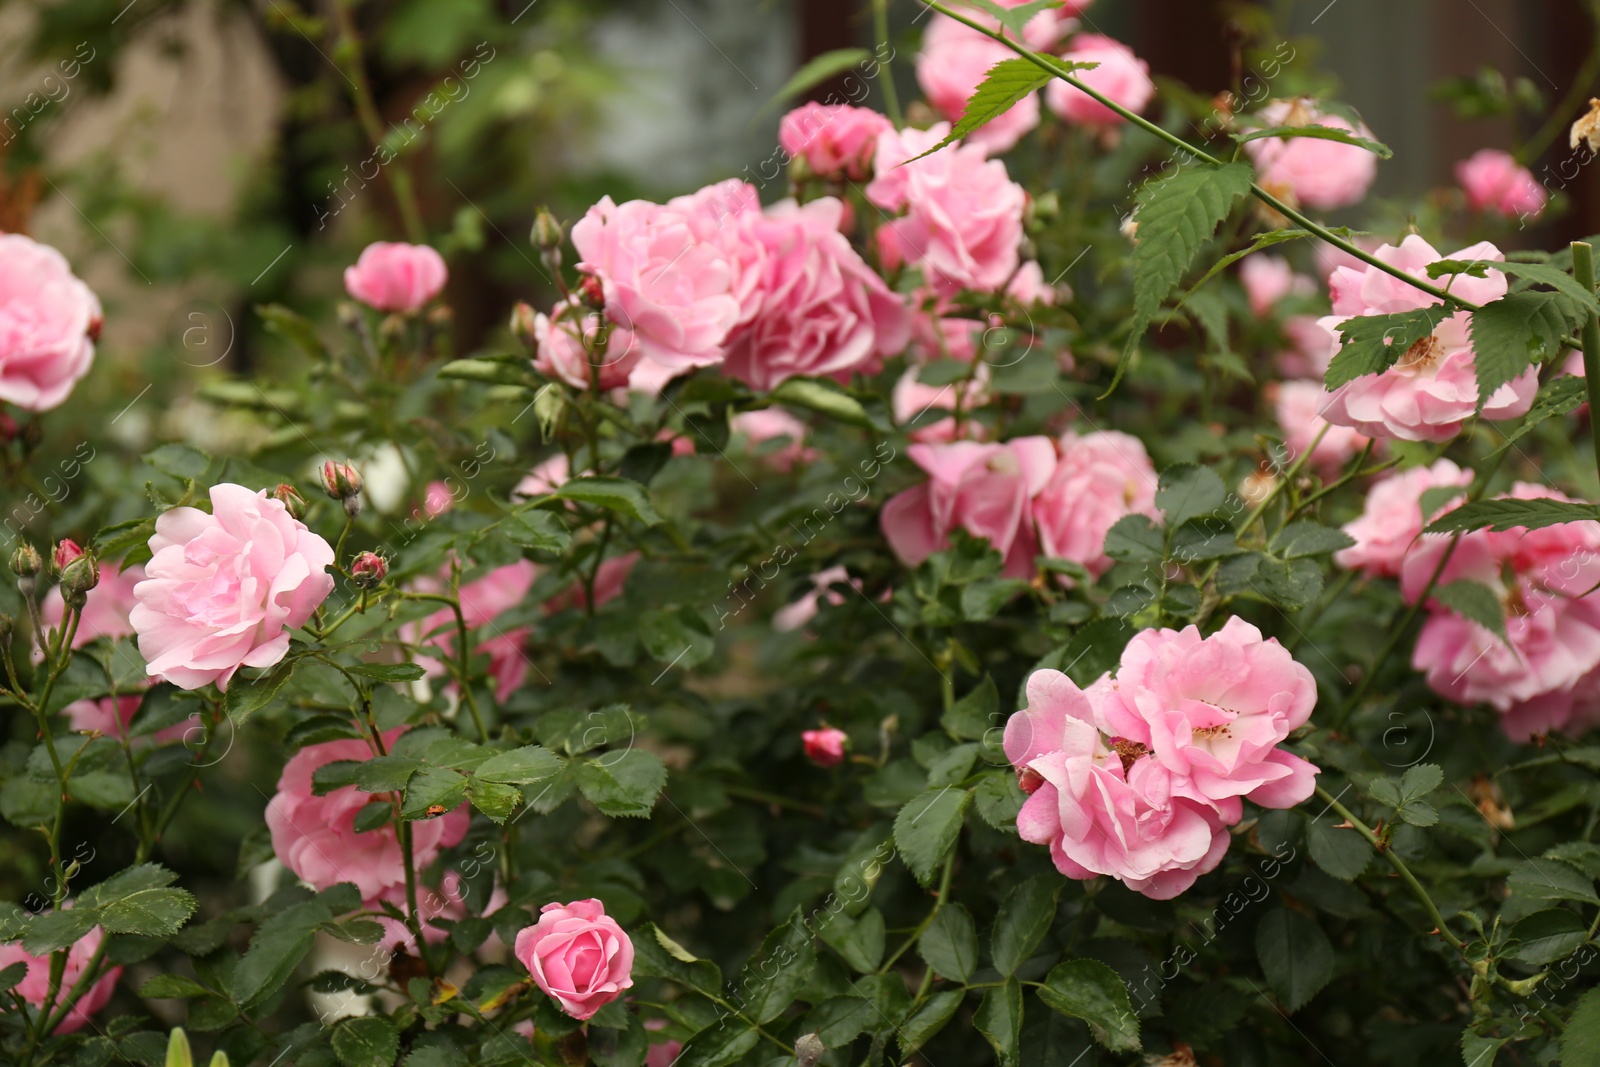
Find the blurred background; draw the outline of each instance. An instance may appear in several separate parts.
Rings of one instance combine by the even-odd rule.
[[[816,57],[877,44],[869,4],[855,0],[0,0],[0,229],[22,230],[61,248],[107,304],[102,358],[122,371],[94,376],[95,388],[138,390],[155,359],[171,370],[158,385],[260,366],[268,341],[250,307],[279,301],[314,314],[341,296],[339,272],[370,239],[428,239],[451,259],[456,348],[464,353],[491,343],[514,299],[549,302],[526,233],[540,203],[570,221],[601,195],[665,197],[732,174],[757,182],[768,200],[783,193],[773,160],[776,124],[786,102],[842,90],[842,77],[821,78],[779,99],[792,74]],[[1452,164],[1479,147],[1523,148],[1535,173],[1558,193],[1557,210],[1512,242],[1549,245],[1600,230],[1600,189],[1594,169],[1572,165],[1564,131],[1600,87],[1590,0],[1100,0],[1085,15],[1090,28],[1124,40],[1149,61],[1164,91],[1150,115],[1180,130],[1276,40],[1293,44],[1295,59],[1272,93],[1328,92],[1359,110],[1396,157],[1381,165],[1375,195],[1392,200],[1404,221],[1430,189],[1449,184]],[[889,3],[892,76],[902,101],[918,98],[912,64],[924,10],[913,0]],[[175,393],[137,411],[119,431],[147,435],[156,417],[189,422],[208,413]]]

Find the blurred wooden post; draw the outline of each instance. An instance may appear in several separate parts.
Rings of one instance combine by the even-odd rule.
[[[866,22],[863,16],[866,0],[802,0],[800,7],[800,65],[830,51],[859,45],[860,29]],[[812,88],[806,95],[811,99],[823,99],[831,92],[843,92],[845,76],[839,75]]]

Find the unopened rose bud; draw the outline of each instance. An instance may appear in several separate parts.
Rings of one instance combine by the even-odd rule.
[[[514,337],[521,343],[533,350],[538,349],[534,333],[536,313],[527,302],[518,301],[513,309],[510,324],[510,329]]]
[[[73,540],[64,538],[55,545],[52,554],[52,561],[56,572],[62,572],[73,562],[83,555],[83,549]]]
[[[388,563],[381,555],[365,550],[357,555],[351,565],[350,572],[352,581],[358,588],[371,589],[380,585],[387,576]]]
[[[324,463],[321,471],[322,485],[331,498],[342,501],[358,494],[362,487],[362,478],[356,468],[349,462],[341,463],[329,460]]]
[[[359,330],[362,321],[360,309],[351,301],[340,301],[336,309],[337,320],[344,328],[354,331]]]
[[[817,1032],[801,1035],[795,1042],[795,1052],[799,1067],[814,1067],[827,1048]]]
[[[546,251],[559,249],[563,243],[564,235],[562,226],[546,208],[542,207],[537,211],[530,235],[530,240],[534,247]]]
[[[835,728],[825,727],[817,730],[803,731],[802,740],[806,756],[819,767],[833,767],[843,763],[845,756],[845,748],[848,738],[844,732]]]
[[[303,519],[307,506],[304,497],[292,486],[285,483],[280,483],[271,491],[271,496],[283,504],[291,517],[297,520]]]
[[[86,602],[88,592],[98,584],[100,576],[98,566],[93,556],[81,554],[62,570],[60,584],[60,588],[66,605],[73,609],[81,609]]]
[[[0,412],[0,447],[4,447],[17,438],[19,431],[19,427],[13,418],[4,412]]]
[[[381,321],[378,332],[381,338],[387,342],[394,343],[403,339],[406,331],[406,317],[400,314],[390,314]]]
[[[448,328],[453,322],[454,315],[453,309],[446,305],[438,305],[428,311],[426,318],[428,325],[434,329],[439,330]]]
[[[39,573],[43,567],[43,561],[37,550],[30,544],[24,541],[18,544],[17,548],[13,551],[10,561],[11,568],[18,578],[31,578]]]
[[[815,178],[815,173],[808,161],[803,155],[797,155],[790,162],[789,173],[790,181],[798,187]]]
[[[590,307],[600,311],[605,305],[605,297],[603,287],[600,281],[592,275],[585,275],[579,283],[578,288],[578,294],[581,300]]]

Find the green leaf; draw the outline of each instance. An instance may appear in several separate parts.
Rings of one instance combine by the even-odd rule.
[[[834,948],[855,971],[862,973],[874,972],[881,961],[885,947],[886,934],[882,913],[875,907],[870,907],[855,918],[842,910],[835,913],[819,931],[824,942]]]
[[[1161,532],[1146,515],[1132,514],[1121,518],[1108,530],[1104,545],[1104,553],[1113,559],[1126,562],[1159,562],[1165,553],[1165,542]]]
[[[174,935],[195,911],[196,901],[193,895],[185,890],[176,888],[153,888],[139,890],[107,903],[100,910],[100,925],[109,933],[164,937]]]
[[[1587,942],[1587,927],[1575,912],[1560,908],[1552,908],[1535,912],[1518,921],[1513,928],[1511,935],[1516,944],[1509,954],[1515,959],[1533,966],[1543,966],[1564,958]]]
[[[1111,1051],[1137,1051],[1141,1048],[1140,1027],[1122,978],[1106,964],[1094,959],[1074,959],[1061,963],[1051,970],[1039,992],[1040,999],[1053,1010],[1086,1021],[1096,1041]]]
[[[965,586],[961,591],[962,617],[971,622],[984,622],[993,618],[1006,603],[1029,589],[1029,583],[1021,579],[980,579]]]
[[[224,708],[236,726],[242,725],[249,717],[265,708],[289,680],[293,673],[298,660],[291,656],[260,677],[252,679],[237,675],[232,679],[224,696]]]
[[[401,808],[401,818],[410,821],[422,820],[441,816],[457,808],[466,797],[468,779],[457,771],[423,765],[410,779],[406,786]]]
[[[1023,1010],[1021,988],[1017,978],[1007,978],[1004,985],[989,989],[985,994],[974,1016],[974,1025],[988,1040],[995,1050],[998,1067],[1018,1067],[1020,1056],[1019,1047]]]
[[[1355,545],[1355,540],[1341,530],[1321,525],[1311,521],[1300,521],[1289,524],[1278,536],[1272,550],[1283,559],[1294,559],[1326,554]]]
[[[361,663],[346,668],[351,674],[383,682],[398,682],[418,680],[426,676],[426,672],[422,666],[414,663],[387,664],[379,663]]]
[[[699,959],[653,924],[646,924],[637,937],[632,938],[635,949],[635,976],[666,978],[685,987],[709,996],[720,997],[724,991],[720,969],[712,962]]]
[[[99,914],[98,909],[85,907],[80,904],[72,908],[48,912],[35,916],[28,924],[21,943],[25,951],[35,956],[46,956],[57,950],[67,948],[79,941],[98,924]]]
[[[1457,310],[1453,305],[1438,303],[1418,309],[1390,314],[1350,317],[1336,327],[1341,339],[1341,347],[1330,363],[1324,375],[1324,386],[1331,391],[1360,377],[1385,371],[1404,355],[1418,342],[1431,336],[1436,327]]]
[[[1317,924],[1297,911],[1279,908],[1266,915],[1257,927],[1256,938],[1257,955],[1265,976],[1278,995],[1286,1011],[1292,1013],[1309,1001],[1332,978],[1334,958],[1333,949],[1326,936]]]
[[[473,773],[475,778],[493,782],[520,785],[530,785],[551,779],[560,772],[563,765],[562,759],[542,746],[532,745],[493,755],[478,766]]]
[[[1190,463],[1181,463],[1169,467],[1161,473],[1154,503],[1163,513],[1166,525],[1170,528],[1177,528],[1192,519],[1213,514],[1223,506],[1227,498],[1227,490],[1219,475],[1213,470]]]
[[[1493,633],[1509,646],[1509,641],[1503,609],[1498,597],[1487,585],[1469,580],[1456,580],[1433,590],[1432,598],[1442,606],[1460,616],[1483,627]]]
[[[1511,1039],[1503,1037],[1482,1037],[1477,1034],[1470,1027],[1462,1032],[1461,1049],[1463,1067],[1494,1067],[1497,1052]]]
[[[8,992],[21,982],[27,973],[28,965],[23,962],[17,962],[0,969],[0,996]]]
[[[761,1039],[759,1033],[747,1023],[735,1017],[730,1017],[706,1028],[689,1039],[672,1062],[674,1067],[724,1067],[737,1061],[757,1045]]]
[[[1514,866],[1507,879],[1507,885],[1513,894],[1536,900],[1569,900],[1600,905],[1600,897],[1596,896],[1592,879],[1565,863],[1557,860],[1538,859],[1522,861]]]
[[[1179,308],[1208,282],[1228,267],[1254,253],[1281,243],[1314,236],[1310,231],[1290,228],[1268,231],[1256,235],[1250,246],[1222,257],[1193,285],[1178,303]],[[1346,238],[1357,235],[1345,227],[1329,227],[1329,231]]]
[[[864,406],[834,382],[818,379],[792,377],[781,383],[769,396],[773,401],[807,408],[829,416],[838,421],[864,428],[871,428],[873,424]]]
[[[366,760],[340,760],[322,765],[312,773],[313,792],[322,795],[335,789],[353,785],[365,792],[399,792],[423,766],[420,760],[402,756],[388,755]]]
[[[138,997],[151,999],[183,999],[212,995],[208,989],[191,979],[177,975],[166,974],[153,976],[145,981],[138,990]]]
[[[637,749],[630,749],[619,752],[609,752],[600,758],[576,761],[578,787],[586,798],[605,814],[615,817],[648,817],[667,779],[666,768],[655,754]]]
[[[1574,375],[1561,375],[1546,382],[1540,389],[1528,414],[1491,455],[1507,448],[1542,422],[1550,418],[1565,415],[1575,410],[1587,401],[1587,385],[1585,377]]]
[[[1600,986],[1589,990],[1579,998],[1561,1036],[1561,1054],[1560,1061],[1564,1067],[1593,1067],[1600,1062]]]
[[[571,543],[571,534],[559,516],[550,511],[538,508],[520,510],[504,517],[497,526],[500,534],[513,544],[521,548],[556,554],[564,553]]]
[[[851,994],[829,998],[818,1005],[804,1017],[802,1032],[816,1033],[828,1048],[837,1048],[845,1046],[880,1020],[874,1003],[858,995]]]
[[[918,951],[922,958],[937,974],[949,980],[964,983],[969,980],[976,969],[978,961],[978,941],[974,922],[966,908],[958,902],[951,901],[943,905],[918,940]]]
[[[255,307],[257,313],[263,320],[264,326],[268,331],[281,337],[296,347],[315,363],[320,364],[328,358],[326,350],[318,336],[314,325],[311,321],[293,310],[278,304],[262,304]]]
[[[1223,164],[1196,163],[1170,177],[1150,179],[1137,191],[1135,217],[1138,224],[1138,240],[1133,249],[1134,299],[1133,328],[1107,393],[1114,390],[1144,333],[1173,289],[1178,285],[1195,256],[1240,199],[1249,194],[1255,172],[1249,163],[1236,162]]]
[[[392,1067],[399,1050],[399,1035],[391,1021],[386,1016],[374,1015],[341,1020],[334,1028],[331,1043],[335,1056],[342,1067]]]
[[[1008,111],[1024,98],[1053,80],[1053,75],[1026,58],[1017,57],[1004,60],[989,69],[971,97],[966,101],[962,115],[943,139],[931,148],[906,162],[912,162],[934,153],[963,138]],[[1072,64],[1075,69],[1082,65]]]
[[[474,778],[467,779],[466,796],[472,806],[498,824],[503,824],[523,799],[522,791],[516,787]]]
[[[1581,324],[1582,312],[1572,299],[1562,294],[1542,291],[1524,291],[1507,295],[1484,306],[1472,315],[1471,330],[1479,389],[1477,408],[1480,412],[1485,402],[1504,384],[1518,377],[1532,362],[1556,359],[1564,349],[1563,339],[1569,331]]]
[[[1061,0],[1034,0],[1008,7],[990,0],[960,0],[967,6],[979,9],[993,18],[1003,27],[1020,39],[1028,22],[1040,12],[1061,7]],[[1096,64],[1087,64],[1091,67]]]
[[[161,446],[143,456],[143,461],[153,468],[181,480],[198,481],[204,478],[212,460],[208,454],[185,444],[174,443]]]
[[[1008,771],[986,775],[979,781],[974,792],[974,803],[980,817],[993,828],[1016,835],[1016,820],[1026,797],[1017,784],[1015,775]]]
[[[815,964],[815,951],[811,931],[797,908],[784,925],[768,934],[755,958],[745,965],[736,986],[744,1014],[759,1025],[775,1019],[787,1009],[810,981]]]
[[[1493,531],[1502,532],[1516,528],[1538,529],[1562,523],[1600,519],[1600,508],[1590,504],[1547,499],[1496,499],[1469,502],[1435,519],[1426,529],[1431,533],[1447,533],[1488,528]]]
[[[898,1029],[897,1036],[902,1054],[909,1055],[919,1049],[945,1026],[954,1015],[965,996],[965,990],[945,990],[934,995]]]
[[[1313,861],[1325,872],[1343,881],[1351,881],[1364,871],[1373,854],[1371,844],[1354,829],[1339,829],[1330,821],[1319,819],[1310,824],[1307,831],[1307,844]]]
[[[947,786],[941,789],[927,791],[914,798],[901,809],[895,821],[894,839],[902,858],[923,885],[929,885],[937,867],[958,836],[971,795],[968,791]]]
[[[152,863],[144,863],[126,869],[80,893],[76,901],[76,907],[87,908],[97,908],[140,891],[171,886],[177,879],[176,873],[161,865]]]
[[[1002,976],[1011,976],[1029,958],[1049,930],[1055,918],[1057,902],[1064,882],[1053,874],[1036,876],[1018,885],[1008,896],[1002,905],[993,930],[991,948],[994,964]]]
[[[265,921],[252,936],[248,949],[228,978],[228,992],[241,1007],[249,1007],[265,1000],[282,987],[313,946],[319,926],[332,921],[333,915],[325,904],[315,899],[294,904]]]
[[[856,66],[872,59],[872,54],[863,48],[845,48],[826,52],[809,60],[792,76],[763,107],[756,119],[759,119],[782,102],[806,91]]]
[[[958,739],[981,740],[991,728],[999,724],[999,694],[992,677],[986,674],[979,685],[960,699],[942,716],[941,723],[950,734]]]
[[[1362,137],[1342,128],[1314,124],[1301,126],[1276,126],[1229,135],[1239,144],[1269,138],[1283,139],[1304,138],[1324,139],[1360,147],[1383,159],[1392,158],[1392,150],[1382,143]]]
[[[595,476],[588,476],[567,481],[554,492],[556,497],[590,504],[607,509],[652,527],[661,524],[663,520],[651,501],[647,490],[641,485],[618,478]]]

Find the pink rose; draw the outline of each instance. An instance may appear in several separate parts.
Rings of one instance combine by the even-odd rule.
[[[820,729],[803,731],[801,735],[805,754],[818,767],[829,768],[840,765],[845,760],[845,746],[848,739],[844,732],[835,728],[824,727]]]
[[[963,441],[940,445],[915,444],[909,447],[908,456],[931,477],[927,482],[899,494],[885,504],[879,522],[892,550],[907,566],[916,567],[932,553],[949,547],[949,534],[958,527],[989,542],[1005,559],[1005,574],[1011,578],[1031,575],[1037,550],[1032,503],[1055,469],[1057,452],[1051,439],[1034,435],[994,445]]]
[[[949,121],[956,122],[963,116],[967,102],[993,67],[1016,56],[1007,46],[945,15],[936,14],[929,22],[916,63],[916,78],[930,104]],[[1005,112],[971,134],[965,143],[979,145],[995,155],[1007,151],[1039,123],[1040,109],[1038,94],[1034,92],[1027,95]]]
[[[1215,634],[1202,638],[1197,627],[1141,631],[1125,647],[1116,674],[1103,676],[1087,692],[1101,731],[1148,750],[1171,777],[1171,794],[1207,806],[1230,826],[1242,817],[1241,796],[1270,809],[1292,807],[1312,795],[1317,768],[1307,761],[1276,747],[1309,719],[1318,695],[1311,673],[1274,639],[1265,638],[1256,627],[1235,615]]]
[[[1273,314],[1279,302],[1288,297],[1309,295],[1315,291],[1315,284],[1311,279],[1296,273],[1285,258],[1275,255],[1258,253],[1245,258],[1239,265],[1240,279],[1246,291],[1251,310],[1258,316],[1265,317]]]
[[[1383,478],[1370,488],[1361,516],[1343,526],[1343,531],[1357,543],[1334,554],[1334,561],[1342,568],[1362,571],[1370,577],[1398,577],[1407,555],[1421,536],[1424,526],[1463,498],[1473,476],[1448,460],[1442,458],[1429,467],[1418,467]],[[1434,502],[1427,517],[1422,514],[1421,496],[1430,489],[1456,485],[1464,491],[1448,501]]]
[[[1245,143],[1244,150],[1256,167],[1259,184],[1292,205],[1329,211],[1356,203],[1364,197],[1376,174],[1377,156],[1361,147],[1319,138],[1297,137],[1293,138],[1265,138]],[[1336,115],[1323,114],[1310,99],[1270,101],[1255,117],[1259,127],[1320,125],[1349,132],[1370,140],[1374,134],[1363,124],[1356,126]]]
[[[1315,469],[1324,472],[1335,471],[1364,448],[1369,439],[1348,426],[1329,424],[1324,417],[1324,411],[1330,402],[1328,394],[1319,381],[1299,380],[1270,384],[1267,393],[1272,398],[1277,419],[1291,456],[1296,457],[1311,449],[1310,462]],[[1322,438],[1312,447],[1320,433]]]
[[[670,1039],[662,1042],[652,1042],[648,1047],[644,1067],[672,1067],[682,1050],[682,1042]],[[665,1028],[666,1022],[660,1019],[650,1019],[643,1024],[646,1031],[657,1031]]]
[[[213,682],[224,692],[239,667],[268,667],[278,663],[289,649],[289,629],[303,626],[335,586],[327,570],[335,558],[328,543],[290,515],[284,504],[262,492],[225,482],[210,488],[211,515],[192,507],[175,507],[159,515],[149,544],[153,557],[145,566],[146,578],[137,584],[130,620],[150,673],[185,689],[197,689]]]
[[[101,566],[99,583],[88,591],[73,642],[73,648],[79,648],[98,638],[105,638],[113,641],[133,636],[135,632],[129,615],[137,601],[135,586],[146,578],[145,568],[136,564],[119,571],[108,565]],[[50,628],[60,627],[65,615],[65,603],[57,585],[51,588],[42,600],[40,607],[43,623]]]
[[[863,181],[870,177],[878,134],[895,128],[887,117],[869,109],[843,105],[826,105],[812,101],[788,112],[779,123],[779,144],[789,156],[804,159],[814,174],[824,178]]]
[[[515,488],[512,495],[516,497],[535,498],[546,496],[554,492],[570,479],[570,459],[563,453],[557,453],[538,464],[523,478]]]
[[[431,519],[450,510],[454,505],[456,497],[449,481],[437,480],[426,484],[421,512],[427,519]]]
[[[905,427],[931,409],[954,411],[958,403],[964,418],[959,425],[953,416],[928,423],[908,430],[908,436],[914,441],[922,443],[943,443],[963,438],[982,439],[987,433],[986,425],[970,417],[973,411],[989,402],[988,384],[990,379],[989,364],[980,362],[976,366],[971,379],[940,385],[923,384],[919,379],[921,367],[910,366],[898,380],[891,394],[891,408],[896,424]]]
[[[91,366],[102,320],[101,307],[94,293],[73,274],[67,260],[55,249],[15,233],[0,235],[0,400],[31,411],[45,411],[60,405]]]
[[[841,565],[828,568],[809,577],[812,587],[807,594],[774,613],[772,624],[774,630],[780,632],[791,632],[804,626],[815,617],[819,609],[819,602],[824,599],[834,606],[844,604],[845,596],[832,588],[835,584],[846,584],[860,591],[862,586],[860,579],[852,578],[845,567]]]
[[[877,230],[880,253],[891,269],[903,264],[922,267],[927,284],[946,297],[964,289],[995,292],[1005,286],[1019,266],[1023,216],[1028,194],[1010,179],[1002,162],[987,159],[983,146],[957,143],[913,162],[907,162],[939,142],[950,130],[945,122],[924,131],[909,129],[880,135],[875,162],[877,177],[865,190],[870,202],[889,212],[906,211]]]
[[[383,802],[388,795],[362,792],[354,786],[342,786],[318,797],[312,790],[312,776],[318,768],[336,761],[373,759],[375,753],[366,740],[345,739],[306,746],[287,761],[265,815],[275,855],[293,873],[319,891],[344,881],[355,884],[364,901],[375,903],[388,890],[405,885],[405,860],[393,822],[359,834],[353,826],[357,815],[368,803]],[[410,823],[416,869],[427,868],[443,850],[461,842],[471,819],[464,805],[443,816]],[[384,733],[385,748],[390,748],[405,731],[404,727]]]
[[[606,196],[572,227],[571,240],[582,258],[577,268],[601,281],[607,317],[633,334],[641,354],[669,368],[682,369],[721,362],[726,335],[740,321],[742,310],[737,288],[739,267],[719,239],[719,232],[733,225],[731,216],[746,207],[705,194],[698,199],[684,198],[665,206],[634,199],[619,206]]]
[[[51,956],[38,957],[27,953],[19,943],[0,944],[0,970],[19,963],[26,965],[26,973],[11,992],[36,1008],[42,1008],[51,991]],[[63,1018],[55,1033],[70,1034],[90,1023],[90,1016],[102,1009],[109,1001],[122,972],[121,966],[111,966],[103,973]],[[65,969],[61,977],[57,1007],[65,998],[65,993],[73,987],[82,976],[104,937],[104,931],[97,925],[68,948]]]
[[[121,740],[127,739],[127,731],[143,700],[143,696],[137,694],[102,698],[77,700],[66,705],[62,710],[74,732],[85,733],[96,733]],[[197,742],[203,731],[196,714],[183,721],[156,732],[148,741],[157,744],[184,742],[193,730]],[[146,738],[138,738],[133,743],[145,742]]]
[[[759,451],[762,459],[776,469],[788,471],[799,465],[813,462],[820,454],[805,444],[808,431],[806,424],[782,408],[772,407],[739,413],[730,420],[730,430],[744,439],[748,451]],[[763,447],[769,442],[783,442],[775,447]],[[694,451],[691,441],[689,451]]]
[[[448,273],[443,257],[432,247],[396,242],[376,242],[364,249],[355,265],[346,268],[344,276],[345,288],[351,297],[379,311],[413,314],[438,295],[446,283]]]
[[[1155,87],[1150,77],[1148,64],[1122,43],[1099,34],[1080,34],[1073,38],[1070,47],[1061,57],[1069,62],[1094,62],[1098,67],[1072,72],[1074,78],[1135,114],[1141,113],[1154,95]],[[1051,110],[1065,121],[1086,126],[1108,128],[1121,124],[1125,119],[1081,90],[1059,79],[1052,79],[1046,88],[1046,100]]]
[[[529,560],[517,560],[460,586],[458,593],[463,620],[475,636],[471,644],[473,656],[489,656],[489,676],[495,682],[496,699],[502,703],[525,682],[531,664],[523,649],[533,629],[527,625],[504,630],[493,620],[525,600],[537,576],[537,566]],[[459,634],[453,609],[445,607],[405,629],[407,642],[431,644],[439,649],[442,657],[455,660],[459,653]],[[444,591],[450,578],[448,566],[437,580],[417,583],[427,591]],[[418,661],[432,677],[445,673],[445,666],[436,659],[419,657]]]
[[[1048,847],[1057,869],[1067,877],[1081,880],[1108,874],[1152,899],[1171,899],[1188,889],[1200,875],[1215,868],[1228,848],[1229,836],[1220,817],[1209,806],[1172,794],[1172,774],[1145,750],[1117,737],[1108,744],[1098,728],[1087,696],[1064,673],[1041,669],[1028,677],[1026,707],[1009,718],[1004,733],[1004,750],[1029,795],[1016,820],[1021,839]]]
[[[728,335],[724,372],[759,390],[771,390],[792,376],[830,376],[877,370],[883,357],[900,353],[909,341],[910,318],[903,301],[862,260],[838,229],[842,203],[828,196],[799,207],[788,201],[763,215],[747,215],[740,219],[740,233],[756,282],[757,303],[751,319]]]
[[[536,924],[517,933],[513,954],[529,971],[537,985],[575,1019],[587,1020],[630,987],[634,952],[630,937],[607,915],[600,901],[592,898],[566,904],[546,903]]]
[[[1469,208],[1482,212],[1492,211],[1509,218],[1540,216],[1546,205],[1549,195],[1527,168],[1522,166],[1508,153],[1493,149],[1483,149],[1455,166],[1455,175],[1465,194]]]
[[[1100,431],[1082,435],[1069,431],[1059,440],[1061,455],[1049,480],[1032,504],[1038,528],[1041,554],[1082,564],[1096,578],[1112,565],[1103,550],[1107,533],[1118,520],[1130,514],[1158,515],[1153,501],[1158,478],[1143,444],[1138,439],[1118,431]]]
[[[547,377],[558,379],[579,390],[586,390],[597,381],[599,389],[604,390],[627,386],[634,368],[639,364],[643,353],[630,332],[622,326],[613,324],[605,333],[604,351],[592,351],[599,342],[604,323],[600,315],[586,311],[574,303],[556,305],[549,316],[539,314],[534,317],[533,334],[536,346],[535,369]]]
[[[1323,416],[1332,423],[1351,427],[1371,437],[1440,442],[1451,440],[1474,413],[1479,391],[1469,312],[1461,311],[1442,321],[1431,335],[1417,342],[1388,369],[1358,378],[1331,392]],[[1347,317],[1403,312],[1438,303],[1436,299],[1372,266],[1362,270],[1339,266],[1329,278],[1334,314],[1319,321],[1331,335]],[[1410,235],[1398,246],[1383,246],[1375,252],[1377,258],[1425,281],[1427,265],[1442,259],[1501,261],[1504,254],[1485,241],[1444,257],[1418,235]],[[1483,406],[1482,416],[1495,421],[1523,416],[1530,408],[1538,388],[1537,368],[1532,367],[1496,390]],[[1446,276],[1433,283],[1468,301],[1484,305],[1506,294],[1506,276],[1491,269],[1483,279],[1466,275]]]
[[[607,558],[600,565],[594,581],[594,606],[597,610],[623,593],[628,575],[641,557],[640,552],[631,552],[626,554]],[[588,591],[584,580],[580,578],[565,590],[545,601],[544,610],[549,613],[565,610],[586,610],[588,603]]]
[[[1460,704],[1487,703],[1507,716],[1507,732],[1568,720],[1584,695],[1577,686],[1600,665],[1600,598],[1589,594],[1600,581],[1600,523],[1583,520],[1530,531],[1519,528],[1501,533],[1480,530],[1462,535],[1439,577],[1438,586],[1468,580],[1485,586],[1501,601],[1508,641],[1430,600],[1430,617],[1419,634],[1412,661],[1436,692]],[[1409,553],[1401,568],[1401,589],[1408,600],[1415,600],[1436,569],[1451,539],[1426,537]],[[1510,496],[1521,499],[1568,499],[1541,487],[1518,482]]]
[[[1283,334],[1291,347],[1278,353],[1276,361],[1280,371],[1285,377],[1323,380],[1325,376],[1327,368],[1339,346],[1338,338],[1321,324],[1317,315],[1293,315],[1282,323]]]
[[[424,939],[429,945],[438,944],[448,936],[448,931],[433,921],[457,922],[471,914],[467,906],[467,889],[457,871],[445,871],[438,889],[419,883],[416,887],[417,912]],[[400,949],[416,955],[416,939],[406,923],[387,916],[377,916],[376,920],[386,931],[377,945],[388,954]],[[408,901],[404,885],[391,885],[378,894],[374,900],[365,902],[370,905],[392,904],[403,913],[407,911]],[[492,914],[507,903],[507,894],[499,885],[495,885],[488,898],[475,912],[482,915]]]

